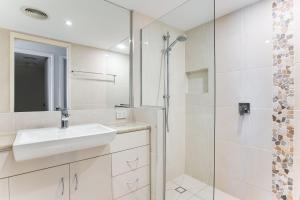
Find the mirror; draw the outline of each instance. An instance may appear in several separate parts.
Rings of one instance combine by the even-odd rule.
[[[117,106],[129,106],[129,53],[130,11],[103,0],[92,0],[88,2],[81,0],[49,0],[45,1],[31,0],[1,0],[0,17],[0,112],[55,111],[61,109],[87,109],[110,108]]]
[[[19,39],[14,39],[14,52],[13,56],[14,66],[12,73],[14,73],[14,81],[10,84],[15,86],[11,88],[11,92],[14,97],[12,104],[14,107],[14,112],[45,111],[52,111],[61,109],[67,107],[67,52],[67,48],[44,43],[40,43]]]

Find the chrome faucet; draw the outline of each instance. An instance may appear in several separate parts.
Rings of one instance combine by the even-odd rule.
[[[64,129],[69,127],[69,119],[70,115],[68,111],[69,110],[65,108],[61,109],[63,108],[57,108],[55,109],[61,111],[61,128]]]

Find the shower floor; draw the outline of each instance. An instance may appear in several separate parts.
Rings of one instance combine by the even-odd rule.
[[[212,200],[213,190],[214,189],[210,186],[190,176],[186,175],[182,175],[178,177],[168,182],[167,181],[166,190],[167,190],[166,195],[166,200]],[[240,200],[227,194],[217,189],[216,188],[215,195],[215,200]]]

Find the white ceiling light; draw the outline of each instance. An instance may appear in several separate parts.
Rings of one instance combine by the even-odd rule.
[[[67,20],[66,19],[65,24],[68,26],[72,26],[73,23],[71,22],[73,21]]]
[[[117,46],[119,49],[123,50],[127,47],[123,44],[118,44]]]

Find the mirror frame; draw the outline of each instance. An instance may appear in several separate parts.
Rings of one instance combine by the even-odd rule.
[[[69,108],[70,104],[70,90],[71,92],[70,85],[70,72],[69,74],[71,67],[71,44],[69,43],[54,40],[45,38],[38,36],[34,36],[32,35],[15,32],[11,32],[10,35],[10,98],[10,104],[10,109],[9,107],[10,112],[14,112],[14,108],[15,104],[14,100],[15,90],[15,60],[15,40],[18,39],[30,41],[40,43],[66,48],[67,56],[67,77],[67,92],[66,96],[67,102],[67,108],[65,109],[71,109]]]

